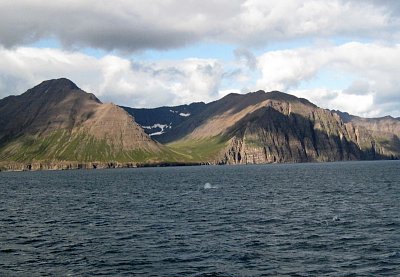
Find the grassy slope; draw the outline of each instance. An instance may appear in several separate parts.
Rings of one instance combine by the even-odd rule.
[[[219,136],[214,137],[196,140],[191,139],[182,140],[168,144],[169,149],[184,156],[184,162],[207,162],[211,160],[217,156],[223,148],[224,149],[227,145],[227,140]]]
[[[5,161],[25,162],[38,161],[61,161],[98,162],[108,162],[112,161],[123,162],[158,162],[163,158],[172,160],[176,159],[176,154],[166,148],[158,153],[141,150],[123,151],[117,147],[107,144],[105,140],[98,140],[93,137],[83,133],[73,134],[72,135],[65,131],[57,131],[43,138],[28,136],[19,137],[0,149],[0,160]]]
[[[122,163],[126,162],[149,163],[187,163],[206,162],[219,153],[220,150],[225,147],[226,143],[222,138],[216,137],[208,139],[196,140],[187,140],[176,142],[167,146],[163,146],[161,152],[151,152],[143,150],[139,150],[123,151],[117,147],[107,144],[105,140],[99,140],[84,133],[70,134],[69,132],[60,130],[44,137],[24,136],[16,139],[4,146],[0,148],[0,161],[18,162],[22,163],[27,162],[42,161],[46,162],[51,161],[103,162],[109,162],[113,161]]]

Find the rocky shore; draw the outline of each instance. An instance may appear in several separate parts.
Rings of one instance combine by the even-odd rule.
[[[68,162],[38,162],[28,163],[6,162],[0,163],[0,171],[31,171],[54,170],[72,170],[85,169],[85,170],[96,169],[126,168],[154,167],[186,166],[208,165],[211,163],[199,163],[195,162],[191,163],[179,162],[171,162],[149,163],[137,163],[129,162],[131,163],[109,162],[88,162],[84,163],[76,162]]]
[[[118,168],[133,168],[139,166],[135,163],[130,163],[108,162],[107,163],[101,162],[85,162],[87,163],[62,161],[63,162],[40,162],[24,163],[10,162],[4,163],[0,163],[0,171],[28,171],[51,170],[63,170],[86,169],[95,169]]]

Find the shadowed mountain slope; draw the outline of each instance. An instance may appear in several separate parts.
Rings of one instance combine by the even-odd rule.
[[[226,129],[234,122],[239,118],[256,109],[262,106],[266,100],[270,100],[279,99],[283,101],[295,101],[303,103],[307,105],[315,106],[307,100],[294,97],[294,96],[276,91],[265,93],[263,90],[246,94],[238,94],[232,93],[216,101],[207,104],[201,103],[195,103],[187,105],[172,107],[166,107],[151,109],[135,109],[125,108],[131,115],[135,117],[138,123],[145,127],[155,125],[159,123],[166,124],[172,122],[163,132],[155,134],[153,138],[163,143],[168,143],[183,138],[192,132],[197,128],[201,126],[207,126],[208,131],[212,133],[221,128]],[[178,117],[179,120],[172,121],[169,116],[184,113],[188,116]],[[204,125],[208,120],[220,118],[212,127]],[[222,126],[217,126],[219,121]],[[210,135],[203,133],[203,135]]]
[[[152,140],[134,120],[131,116],[121,108],[113,104],[103,104],[92,94],[87,93],[78,88],[74,83],[67,79],[62,78],[43,82],[19,96],[10,96],[0,101],[0,158],[3,162],[8,160],[18,162],[51,161],[110,162],[108,161],[125,162],[144,161],[155,153],[161,152],[162,146]]]
[[[255,163],[288,162],[335,161],[344,160],[391,159],[400,157],[399,133],[400,123],[397,119],[387,118],[371,120],[349,116],[343,117],[339,113],[319,108],[307,100],[277,91],[268,92],[258,91],[253,93],[243,94],[230,94],[219,100],[204,105],[194,113],[163,133],[153,137],[159,141],[166,143],[177,151],[181,151],[198,160],[208,160],[214,163]]]
[[[214,102],[148,109],[122,108],[112,104],[103,104],[92,94],[87,93],[78,88],[74,83],[66,79],[57,79],[43,82],[19,96],[10,96],[0,100],[0,168],[12,169],[19,168],[12,163],[36,165],[31,168],[75,168],[77,163],[85,163],[95,167],[99,166],[108,167],[113,166],[117,163],[133,166],[139,163],[153,164],[164,163],[170,164],[179,163],[239,164],[291,162],[309,162],[386,159],[398,159],[400,155],[400,120],[392,117],[369,119],[353,116],[343,112],[321,109],[307,100],[277,91],[267,92],[261,91],[245,94],[230,94]]]
[[[183,122],[194,116],[203,110],[206,106],[206,104],[202,102],[197,103],[193,103],[188,105],[183,105],[170,107],[168,106],[155,108],[151,109],[141,108],[133,108],[120,106],[124,109],[130,114],[135,117],[136,122],[144,128],[145,132],[154,138],[159,138],[165,133],[170,131]]]

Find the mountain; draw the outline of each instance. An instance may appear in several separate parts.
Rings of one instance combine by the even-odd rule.
[[[277,91],[266,92],[260,91],[244,94],[230,94],[214,102],[147,109],[120,107],[113,104],[104,104],[92,94],[84,92],[70,80],[62,78],[43,82],[19,96],[10,96],[0,100],[0,169],[60,169],[69,168],[131,166],[163,164],[240,164],[294,162],[312,162],[387,159],[400,159],[400,119],[389,117],[366,119],[342,112],[322,109],[307,100]]]
[[[43,166],[44,162],[56,164],[56,167],[67,167],[72,163],[101,163],[153,161],[164,151],[164,147],[152,140],[134,120],[132,116],[119,107],[113,104],[104,104],[92,94],[87,93],[80,89],[70,80],[64,78],[45,81],[19,96],[10,96],[0,100],[0,160],[4,163],[33,163],[39,166]]]
[[[334,112],[339,115],[343,122],[347,123],[351,123],[355,125],[366,129],[378,136],[396,135],[397,137],[400,133],[400,128],[399,121],[400,123],[400,118],[395,118],[388,116],[377,118],[364,118],[348,114],[349,113],[334,110]]]
[[[195,129],[205,121],[213,117],[219,117],[232,109],[232,114],[236,117],[248,112],[252,109],[257,109],[263,101],[269,99],[282,98],[282,100],[292,100],[297,98],[291,95],[275,91],[271,92],[266,96],[264,90],[251,93],[245,94],[238,94],[232,93],[219,100],[207,104],[201,103],[171,107],[164,107],[152,109],[135,109],[122,107],[135,118],[140,125],[146,129],[150,126],[152,127],[162,125],[167,125],[161,132],[153,132],[153,138],[163,143],[168,143],[182,138]],[[299,101],[313,105],[305,99],[299,99]],[[227,122],[222,122],[222,128],[227,127]],[[213,128],[207,130],[211,133]]]
[[[194,103],[187,105],[183,105],[171,107],[161,107],[152,109],[138,108],[133,108],[120,106],[130,114],[135,117],[136,122],[141,125],[144,129],[146,133],[155,138],[159,138],[159,136],[171,130],[176,126],[187,120],[191,115],[192,117],[198,113],[203,110],[206,105],[203,101],[198,103]]]
[[[307,100],[277,91],[268,92],[259,91],[245,94],[230,94],[219,100],[201,106],[189,116],[162,132],[152,137],[168,145],[171,149],[184,154],[190,159],[215,163],[241,164],[256,163],[287,162],[309,162],[351,160],[389,159],[400,158],[399,132],[400,124],[399,120],[393,119],[362,119],[332,111],[321,109]],[[148,120],[146,124],[150,126],[162,121],[162,117],[157,118],[153,112],[152,120]],[[140,115],[130,110],[135,117],[146,117],[146,113]],[[174,111],[176,107],[168,107],[168,110]]]
[[[397,158],[399,157],[398,153],[400,148],[400,118],[395,118],[388,116],[377,118],[364,118],[352,115],[343,112],[337,111],[333,111],[339,115],[343,122],[352,124],[358,131],[360,139],[368,140],[363,143],[370,143],[376,148],[377,146],[379,151],[385,158]]]

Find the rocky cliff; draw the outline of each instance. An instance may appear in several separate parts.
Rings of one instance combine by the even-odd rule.
[[[338,116],[328,111],[320,109],[304,109],[302,113],[288,112],[294,107],[289,103],[279,103],[272,107],[265,107],[245,117],[232,128],[228,147],[225,151],[221,160],[222,163],[236,164],[286,162],[312,162],[374,159],[386,158],[387,149],[382,145],[375,142],[366,134],[360,135],[360,130],[350,123],[343,123]]]
[[[359,160],[388,159],[398,159],[400,155],[399,130],[400,122],[395,120],[375,120],[373,124],[368,120],[359,118],[345,121],[338,113],[320,108],[306,100],[279,92],[267,92],[259,91],[245,95],[230,95],[209,105],[202,114],[180,126],[184,130],[175,130],[173,135],[168,136],[178,139],[172,145],[179,144],[190,141],[194,143],[217,137],[225,143],[221,145],[220,150],[213,153],[213,162],[223,164],[243,164],[285,162],[313,162]]]
[[[313,162],[388,159],[400,159],[400,120],[392,117],[369,119],[357,117],[341,112],[322,109],[304,99],[277,91],[267,92],[261,91],[245,94],[230,94],[219,100],[207,104],[199,103],[174,107],[164,107],[153,109],[137,109],[123,108],[110,104],[103,104],[93,95],[83,91],[67,79],[48,80],[18,96],[10,96],[0,101],[0,170],[19,170],[128,167],[150,165],[215,164],[245,164],[299,162]],[[142,128],[147,128],[149,133],[164,145],[154,141]],[[133,116],[138,115],[142,126],[136,123]]]

